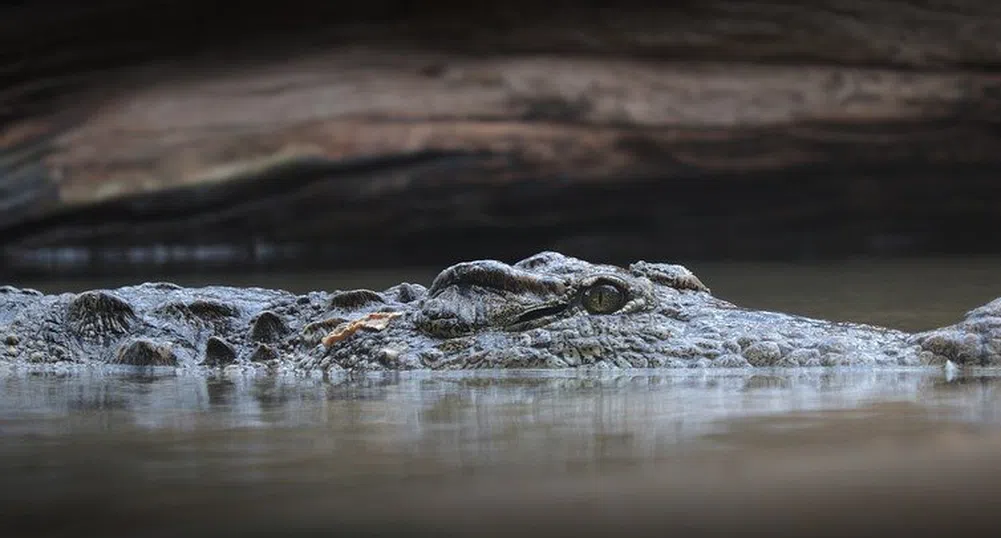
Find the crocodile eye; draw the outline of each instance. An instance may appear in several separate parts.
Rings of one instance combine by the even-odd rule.
[[[600,283],[586,289],[583,293],[582,300],[584,306],[587,311],[593,314],[607,314],[615,312],[624,306],[626,302],[626,294],[620,287],[607,283]]]

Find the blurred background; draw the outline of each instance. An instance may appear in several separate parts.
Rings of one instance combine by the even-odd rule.
[[[486,2],[452,6],[400,1],[235,3],[181,0],[40,1],[0,7],[0,277],[11,279],[90,276],[351,270],[434,266],[480,257],[513,261],[547,248],[597,261],[797,261],[962,257],[999,254],[1001,143],[1001,6],[988,0],[792,1],[709,0],[666,3]]]

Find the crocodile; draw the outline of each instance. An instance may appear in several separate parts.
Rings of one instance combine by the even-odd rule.
[[[722,368],[860,366],[1001,366],[1001,298],[974,310],[953,326],[916,333],[857,323],[827,321],[789,314],[743,308],[719,298],[692,272],[681,265],[638,261],[626,267],[596,264],[547,250],[510,265],[494,260],[463,262],[444,269],[428,286],[403,282],[381,292],[365,289],[297,294],[279,290],[215,286],[189,289],[165,282],[54,295],[7,286],[0,289],[0,363],[27,368],[109,365],[190,369],[317,373],[375,370],[518,368]]]

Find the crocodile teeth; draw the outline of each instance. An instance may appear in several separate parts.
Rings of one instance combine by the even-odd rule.
[[[112,363],[117,364],[137,366],[177,366],[177,357],[169,345],[158,344],[144,339],[140,339],[121,345]]]
[[[88,291],[80,294],[73,298],[68,307],[67,317],[70,328],[79,336],[93,338],[105,335],[120,335],[129,331],[136,318],[135,312],[130,305],[121,299],[104,291]]]
[[[289,330],[285,323],[278,315],[271,311],[264,311],[253,321],[250,333],[251,340],[255,342],[274,342],[280,340]]]

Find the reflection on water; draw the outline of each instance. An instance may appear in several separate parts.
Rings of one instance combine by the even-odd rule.
[[[934,369],[867,370],[808,368],[767,370],[578,372],[523,371],[460,373],[376,373],[325,380],[299,377],[234,376],[207,378],[191,375],[67,375],[16,373],[0,378],[0,429],[5,446],[17,440],[77,435],[155,435],[159,430],[178,434],[214,430],[303,429],[321,438],[356,439],[363,450],[422,453],[478,465],[506,458],[563,461],[568,453],[599,464],[606,456],[633,460],[637,454],[653,455],[661,447],[700,442],[702,436],[719,430],[720,424],[743,417],[853,408],[879,402],[909,402],[955,419],[990,424],[1001,421],[1001,399],[993,399],[996,383],[1001,381],[987,370],[970,377]],[[328,447],[333,451],[349,449],[341,445]]]
[[[89,376],[9,374],[0,381],[0,501],[9,524],[32,525],[33,533],[109,532],[123,514],[135,512],[156,520],[155,529],[138,521],[124,535],[189,528],[242,533],[246,519],[219,521],[218,513],[273,512],[268,520],[282,529],[291,513],[326,526],[345,521],[343,512],[333,522],[324,519],[349,507],[351,518],[366,512],[357,499],[375,495],[398,500],[405,494],[426,499],[456,486],[497,485],[493,493],[510,502],[564,481],[601,479],[642,472],[630,485],[657,475],[702,485],[720,479],[774,486],[769,477],[802,466],[818,471],[851,455],[867,462],[895,460],[917,448],[932,446],[940,455],[967,445],[1001,447],[1001,373],[948,373],[935,369],[871,370],[780,369],[768,371],[568,373],[537,372],[376,374],[325,381],[291,377]],[[66,503],[87,509],[86,525],[76,515],[41,513]],[[401,506],[384,506],[368,516],[415,517]],[[480,500],[461,494],[457,501],[469,510],[484,510]],[[678,485],[665,484],[657,495],[679,494]],[[520,486],[501,486],[516,477],[529,482]],[[302,505],[305,491],[311,504],[326,499],[323,507]],[[187,517],[174,518],[172,509],[184,506]],[[440,513],[437,524],[453,520]]]

